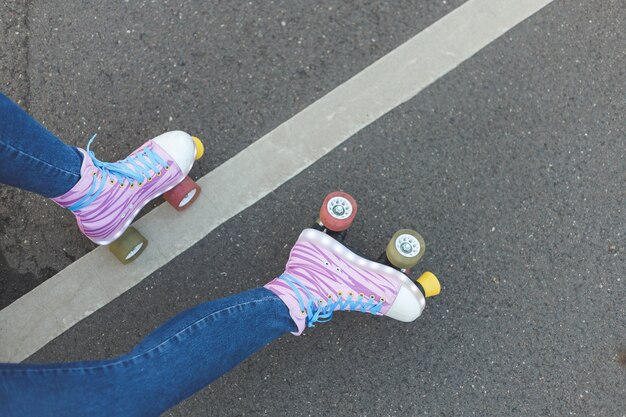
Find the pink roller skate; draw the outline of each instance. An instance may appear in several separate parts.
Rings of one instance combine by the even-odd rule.
[[[384,315],[403,322],[410,322],[418,318],[425,306],[425,299],[440,293],[440,284],[434,274],[426,272],[414,283],[407,277],[408,267],[413,266],[418,262],[424,250],[423,239],[415,232],[404,229],[394,235],[381,262],[375,262],[358,255],[338,241],[337,237],[343,239],[344,235],[337,235],[337,229],[327,233],[320,230],[321,222],[317,221],[316,229],[304,229],[292,250],[283,274],[264,286],[281,298],[289,308],[290,314],[297,326],[295,334],[300,335],[306,326],[313,327],[314,323],[329,321],[335,311],[358,311],[378,315]],[[343,192],[341,197],[356,209],[356,201]],[[321,208],[332,212],[331,196]],[[417,235],[422,240],[408,238]]]
[[[149,243],[137,230],[129,226],[141,209],[151,200],[163,194],[166,200],[179,211],[189,207],[198,196],[201,190],[187,175],[195,160],[199,159],[204,151],[203,146],[199,139],[181,131],[172,131],[161,135],[145,143],[126,158],[113,163],[99,161],[89,148],[95,137],[88,142],[87,150],[79,149],[83,154],[81,178],[73,188],[62,196],[53,199],[57,204],[68,209],[74,213],[80,230],[91,240],[100,245],[108,245],[115,256],[123,263],[129,263],[138,257]]]

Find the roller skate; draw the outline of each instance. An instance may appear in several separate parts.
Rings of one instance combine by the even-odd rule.
[[[181,131],[171,131],[163,134],[145,143],[126,158],[113,163],[103,162],[97,159],[90,148],[95,136],[89,142],[86,150],[78,148],[83,155],[81,178],[73,188],[63,195],[52,199],[59,205],[72,211],[83,234],[95,243],[101,245],[108,245],[112,253],[123,263],[129,263],[139,257],[149,242],[134,228],[129,226],[139,212],[148,202],[161,195],[179,212],[187,208],[200,196],[201,188],[187,176],[194,162],[202,156],[204,149],[200,140]]]
[[[264,286],[278,296],[289,308],[290,314],[297,326],[296,335],[301,334],[306,326],[313,327],[315,323],[330,321],[335,311],[358,311],[375,315],[384,315],[403,322],[411,322],[421,315],[427,298],[439,294],[440,286],[438,279],[430,272],[425,272],[414,282],[409,279],[410,269],[418,263],[424,253],[425,247],[423,238],[415,231],[403,229],[395,233],[378,261],[369,260],[343,244],[347,230],[354,220],[357,209],[356,201],[349,194],[336,192],[327,196],[320,210],[320,216],[312,227],[303,231],[291,251],[284,273]]]

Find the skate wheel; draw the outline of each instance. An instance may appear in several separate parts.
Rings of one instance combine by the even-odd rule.
[[[204,152],[204,146],[200,139],[192,135],[192,139],[195,145],[196,152],[195,155],[195,160],[198,160],[203,156]]]
[[[354,198],[350,195],[344,192],[332,192],[326,196],[320,210],[320,220],[327,229],[337,232],[343,231],[349,228],[352,224],[357,212],[357,204]]]
[[[148,245],[148,240],[144,237],[133,227],[129,227],[120,237],[109,245],[109,249],[115,256],[118,260],[124,264],[128,264],[138,258]]]
[[[423,255],[425,250],[425,244],[424,240],[420,234],[413,230],[407,229],[401,229],[395,233],[389,242],[386,248],[386,255],[391,264],[397,268],[402,269],[407,269],[416,265]]]
[[[431,272],[426,271],[417,279],[417,283],[422,287],[423,291],[425,297],[430,297],[435,296],[439,294],[441,290],[441,286],[439,281],[435,275]]]
[[[201,191],[201,187],[194,182],[188,175],[182,182],[169,191],[163,194],[166,201],[178,211],[182,211],[190,206],[198,197]]]

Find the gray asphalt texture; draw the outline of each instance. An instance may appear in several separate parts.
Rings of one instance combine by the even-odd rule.
[[[423,316],[411,325],[352,313],[338,313],[331,322],[309,330],[301,338],[286,335],[165,415],[170,416],[303,416],[325,414],[344,416],[528,416],[626,416],[626,122],[626,39],[623,31],[626,9],[620,1],[555,2],[503,36],[426,90],[366,128],[278,190],[223,225],[146,280],[60,336],[30,359],[39,362],[111,357],[125,352],[165,319],[196,304],[258,286],[281,273],[290,248],[300,231],[311,223],[326,192],[344,188],[358,199],[361,209],[347,242],[374,257],[378,256],[397,227],[414,227],[424,235],[428,249],[418,269],[435,271],[443,283],[442,295],[429,301]],[[128,12],[95,2],[84,5],[29,4],[29,88],[2,79],[23,102],[56,133],[75,145],[82,144],[97,125],[103,137],[97,146],[104,159],[121,157],[146,137],[178,126],[204,137],[210,152],[194,170],[195,176],[206,173],[323,94],[457,6],[450,2],[354,3],[326,12],[335,3],[276,3],[263,7],[192,3],[160,8],[139,2]],[[0,187],[4,266],[2,286],[4,303],[36,283],[89,249],[65,213],[40,198]]]
[[[392,5],[379,2],[274,2],[178,3],[129,2],[115,5],[95,0],[68,3],[60,1],[8,2],[0,16],[0,33],[4,33],[0,58],[0,85],[4,92],[25,108],[54,133],[72,145],[84,147],[95,131],[99,134],[93,150],[101,160],[119,160],[145,141],[167,130],[182,129],[201,137],[210,152],[195,166],[194,175],[204,175],[332,89],[457,7],[462,1],[401,1]],[[0,200],[12,203],[0,206],[0,309],[94,248],[92,242],[76,233],[72,214],[32,194],[0,186]],[[20,45],[26,43],[30,48],[26,51]]]

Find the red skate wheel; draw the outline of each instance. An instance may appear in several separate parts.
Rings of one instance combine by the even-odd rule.
[[[201,191],[201,187],[194,182],[191,178],[187,176],[183,180],[183,181],[169,191],[163,194],[166,201],[178,211],[182,211],[189,207],[198,197]]]
[[[320,210],[320,219],[324,227],[332,231],[339,232],[346,230],[351,226],[357,212],[357,204],[355,199],[350,195],[344,192],[332,192],[326,196]]]

